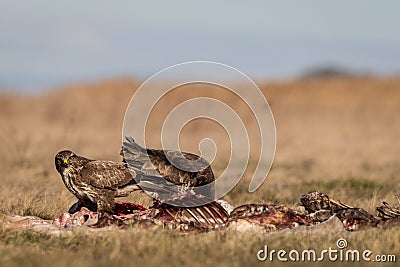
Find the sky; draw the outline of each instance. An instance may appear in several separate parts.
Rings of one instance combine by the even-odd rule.
[[[371,73],[379,75],[400,74],[400,2],[392,0],[383,1],[356,0],[318,1],[305,0],[301,1],[180,1],[106,1],[102,0],[80,1],[61,1],[39,0],[32,1],[0,0],[0,88],[9,90],[36,91],[80,82],[126,76],[143,80],[166,67],[179,63],[196,60],[214,61],[230,65],[256,80],[283,79],[296,77],[311,69],[326,66],[335,66],[362,73]]]

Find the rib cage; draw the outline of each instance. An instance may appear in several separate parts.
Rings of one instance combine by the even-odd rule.
[[[163,204],[157,208],[159,212],[158,212],[154,218],[154,220],[157,224],[168,225],[175,225],[184,226],[187,228],[194,228],[213,229],[225,227],[228,220],[229,215],[225,210],[218,202],[213,202],[206,205],[195,207],[184,208]],[[187,230],[186,228],[181,230]]]

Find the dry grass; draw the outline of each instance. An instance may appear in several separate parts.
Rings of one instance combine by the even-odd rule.
[[[306,80],[281,83],[264,84],[261,89],[269,101],[275,118],[277,129],[277,150],[274,165],[267,180],[257,192],[250,194],[246,192],[254,163],[254,156],[244,178],[234,190],[224,198],[235,204],[250,202],[278,202],[296,206],[302,193],[317,189],[351,204],[363,207],[370,211],[383,200],[395,202],[394,194],[399,192],[400,162],[399,158],[400,144],[397,139],[400,134],[400,78],[380,79],[357,79]],[[0,137],[2,145],[0,149],[0,215],[35,215],[51,219],[65,211],[75,199],[67,192],[54,168],[54,155],[61,149],[68,148],[88,157],[118,161],[123,116],[127,105],[138,84],[128,79],[76,86],[35,96],[0,95]],[[50,236],[25,230],[11,231],[1,227],[0,232],[0,266],[39,266],[55,264],[59,266],[109,266],[113,264],[120,266],[144,265],[148,266],[181,265],[218,265],[222,266],[257,265],[256,252],[266,244],[274,248],[312,248],[316,249],[334,247],[338,237],[345,236],[351,248],[370,249],[377,253],[400,254],[400,236],[397,228],[387,230],[373,229],[354,234],[313,232],[303,233],[276,233],[268,235],[245,233],[219,232],[183,235],[160,229],[144,229],[134,228],[122,231],[108,232],[80,232],[58,236]],[[159,145],[157,126],[163,119],[163,115],[177,102],[196,96],[211,95],[232,105],[238,110],[251,132],[255,130],[253,118],[246,113],[248,109],[231,95],[223,91],[210,90],[204,86],[179,89],[158,107],[158,113],[152,120],[150,143],[155,146]],[[213,165],[217,173],[221,173],[226,164],[226,136],[220,128],[205,121],[196,121],[184,129],[181,141],[183,149],[195,152],[199,138],[210,135],[218,142],[223,144]],[[252,141],[253,154],[257,153],[257,142]]]

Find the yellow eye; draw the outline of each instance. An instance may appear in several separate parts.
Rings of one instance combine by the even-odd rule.
[[[68,160],[67,159],[63,159],[63,162],[66,164],[68,164]]]

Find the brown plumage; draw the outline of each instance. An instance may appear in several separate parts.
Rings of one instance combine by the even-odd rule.
[[[71,193],[75,195],[82,205],[94,211],[113,213],[115,205],[114,198],[124,196],[139,188],[134,179],[138,173],[129,170],[121,163],[117,163],[109,161],[95,160],[88,159],[77,155],[71,151],[67,150],[58,153],[55,158],[56,169],[60,174],[65,185]]]
[[[167,153],[170,158],[176,163],[179,158],[179,152],[149,149],[142,148],[134,142],[132,138],[127,138],[123,144],[121,154],[124,156],[123,163],[116,163],[111,161],[95,160],[88,159],[77,155],[71,151],[65,150],[58,153],[55,158],[56,169],[60,174],[65,185],[71,193],[75,195],[79,201],[73,208],[74,211],[82,206],[86,207],[93,211],[112,213],[114,212],[115,202],[114,198],[127,196],[134,191],[141,189],[153,193],[154,198],[158,198],[162,194],[168,198],[172,198],[178,195],[184,195],[186,189],[210,184],[197,193],[213,199],[214,193],[211,182],[214,181],[214,176],[208,162],[196,155],[184,152],[182,153],[189,161],[185,163],[185,170],[181,170],[172,165],[164,153]],[[175,188],[174,185],[181,185],[182,187]]]
[[[184,188],[193,188],[195,192],[210,198],[214,198],[214,188],[212,182],[215,180],[214,175],[209,163],[205,159],[193,154],[185,152],[181,152],[182,154],[187,160],[183,159],[178,151],[165,150],[147,149],[142,147],[134,141],[133,137],[126,137],[120,153],[124,157],[123,161],[127,164],[127,167],[139,170],[146,175],[155,176],[161,176],[171,183],[176,185],[180,185]],[[174,163],[177,167],[172,164],[170,160]],[[180,168],[179,166],[183,166],[185,168]],[[200,186],[206,186],[199,189]]]

